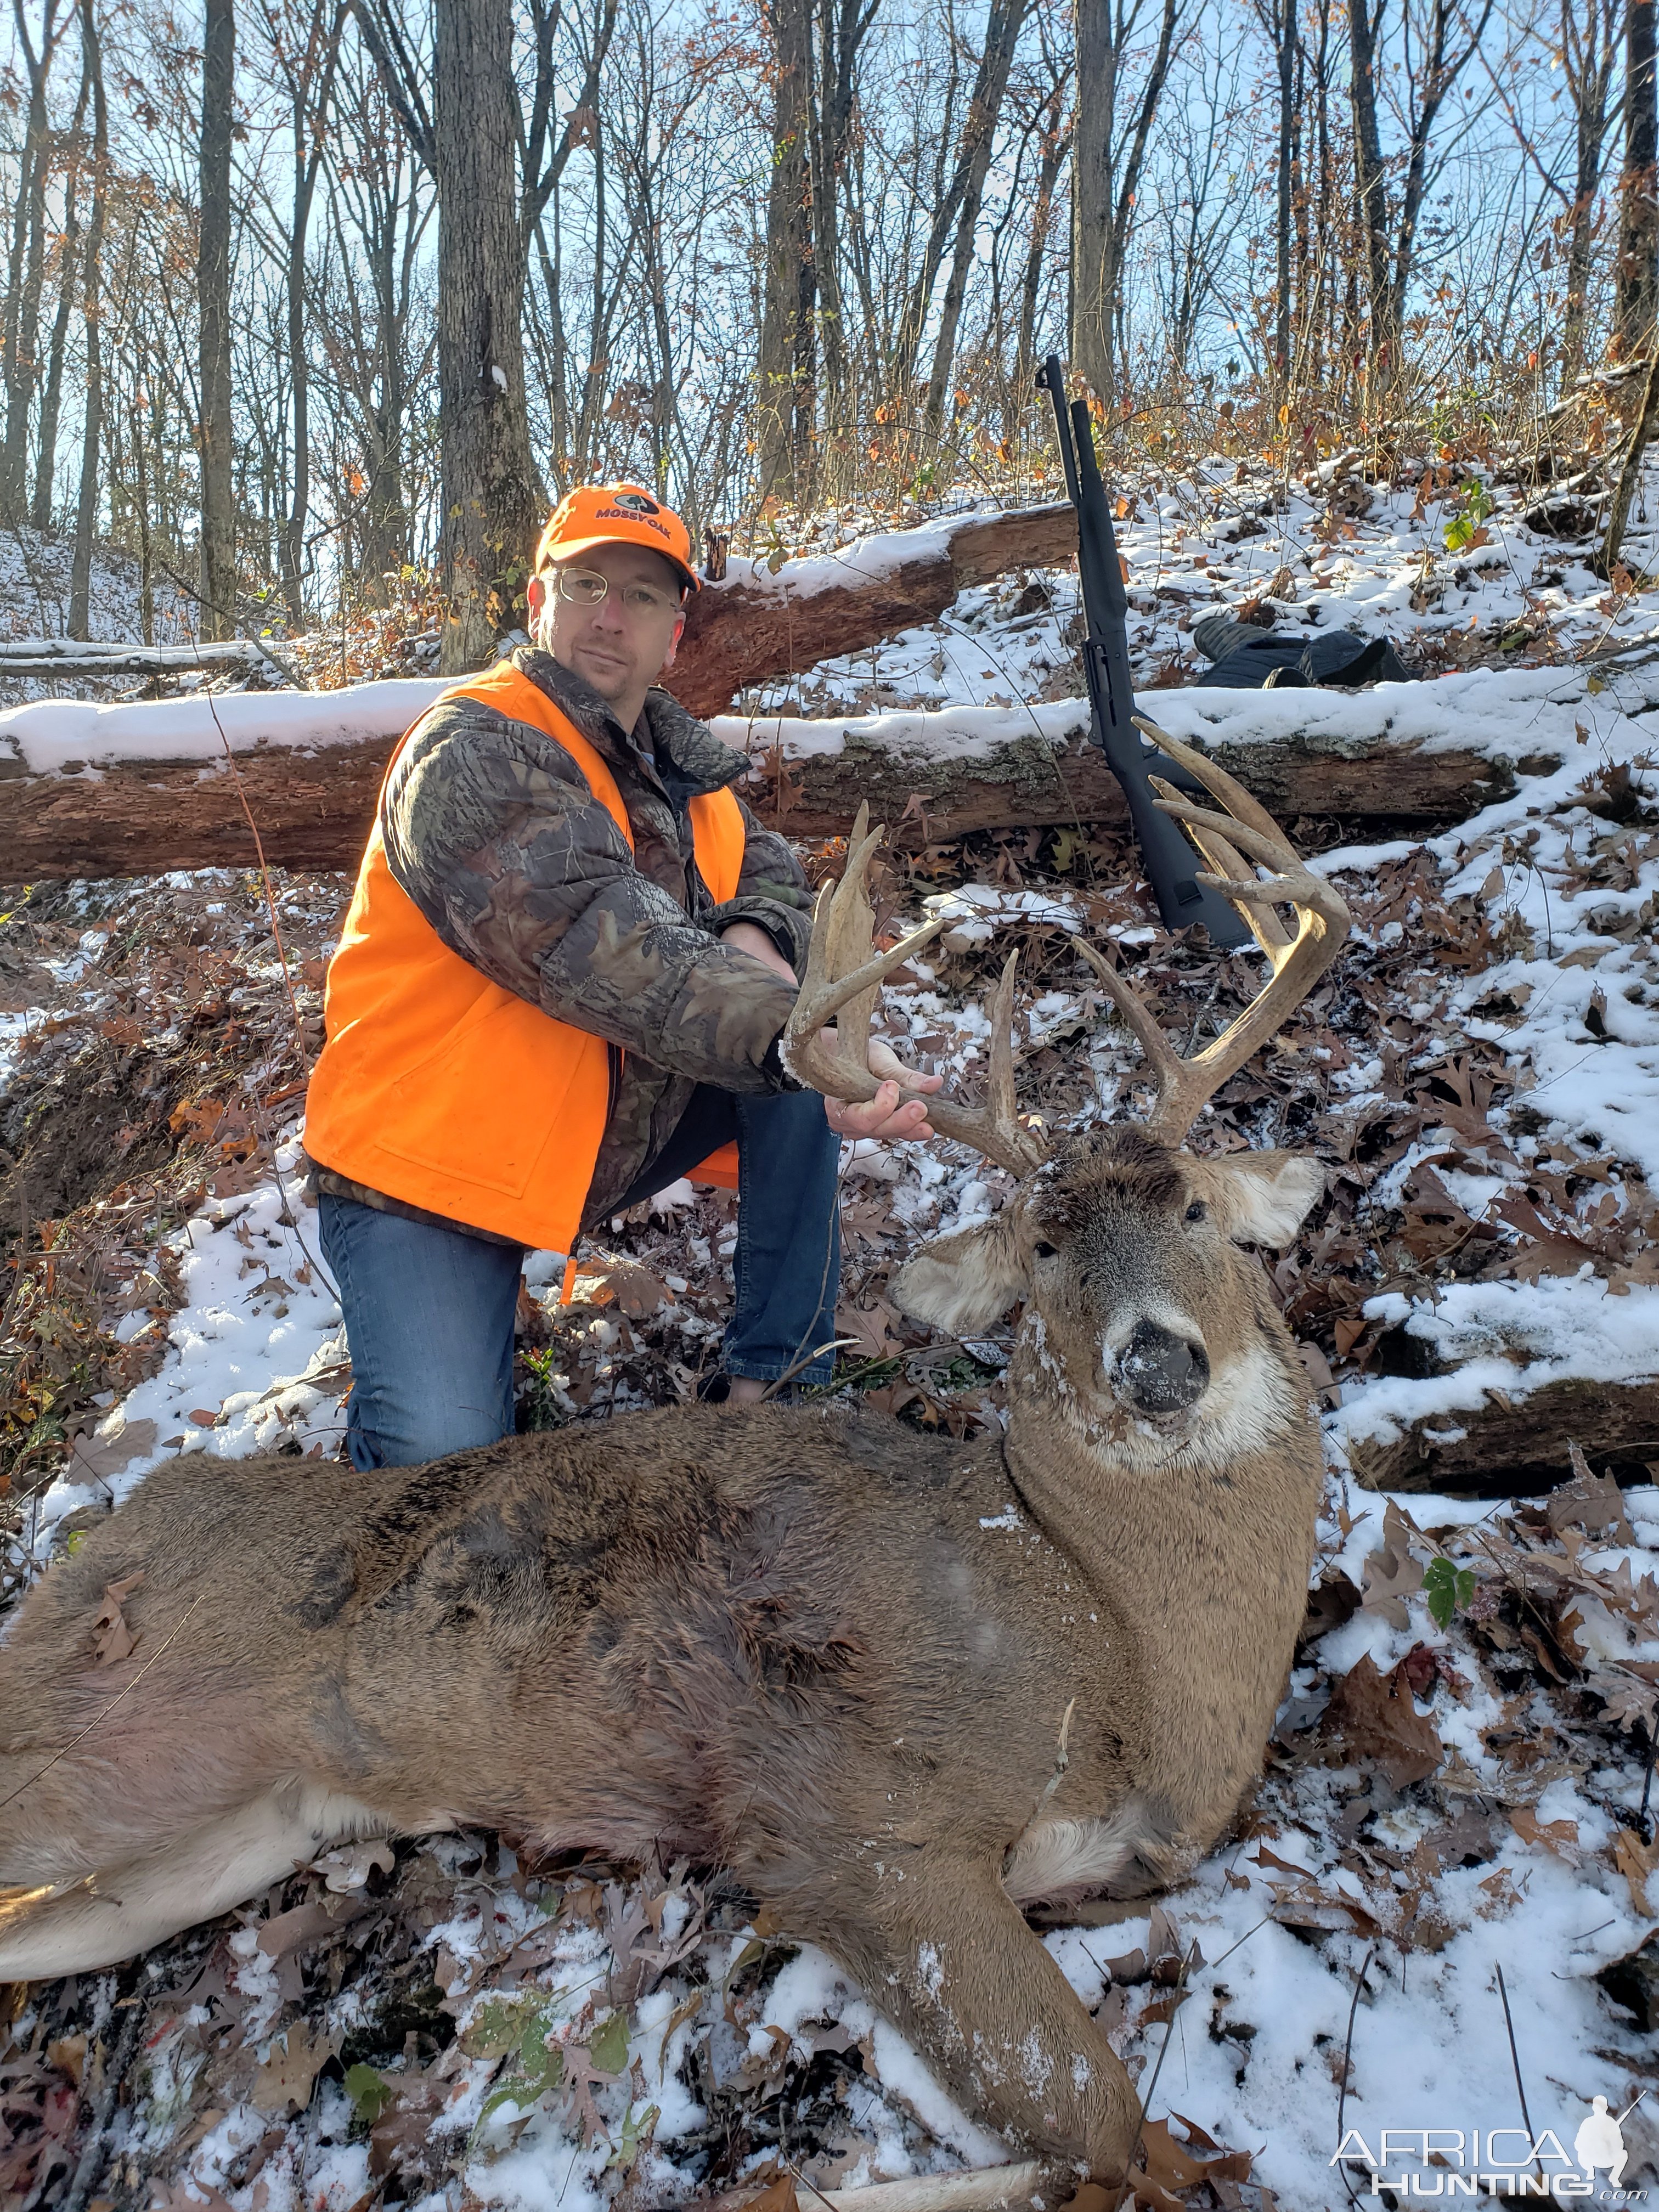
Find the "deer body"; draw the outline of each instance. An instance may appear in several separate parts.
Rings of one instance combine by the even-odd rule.
[[[235,1904],[346,1837],[477,1823],[550,1852],[590,1845],[624,1857],[678,1853],[729,1868],[793,1934],[822,1943],[902,2026],[966,2106],[1038,2149],[1116,2182],[1134,2151],[1139,2107],[1125,2069],[1018,1910],[1021,1903],[1167,1885],[1223,1832],[1256,1775],[1304,1604],[1322,1462],[1298,1358],[1245,1243],[1284,1244],[1321,1188],[1319,1171],[1280,1152],[1194,1158],[1131,1127],[1092,1131],[1042,1156],[1020,1130],[957,1115],[958,1132],[1024,1174],[997,1219],[935,1241],[894,1279],[899,1303],[955,1334],[984,1328],[1020,1298],[1006,1434],[966,1444],[846,1408],[680,1408],[520,1438],[421,1468],[350,1476],[319,1462],[180,1460],[161,1471],[32,1593],[0,1655],[0,1982],[107,1965]],[[96,1618],[112,1584],[137,1643],[127,1659],[95,1664]],[[991,1089],[1012,1096],[1006,1040]],[[994,1027],[1008,1029],[1009,975]]]

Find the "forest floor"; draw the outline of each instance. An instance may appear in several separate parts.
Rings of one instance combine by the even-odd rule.
[[[1321,2212],[1365,2191],[1383,2130],[1528,2129],[1546,2172],[1565,2172],[1593,2095],[1626,2111],[1626,2188],[1659,2179],[1659,1851],[1647,1813],[1659,1675],[1659,1420],[1582,1455],[1559,1406],[1659,1407],[1659,959],[1658,595],[1637,568],[1600,583],[1574,544],[1528,528],[1501,487],[1490,514],[1452,480],[1375,488],[1339,471],[1276,495],[1223,472],[1139,489],[1121,515],[1142,683],[1191,681],[1194,615],[1270,603],[1280,623],[1385,633],[1432,686],[1298,696],[1327,728],[1384,714],[1490,731],[1521,763],[1513,794],[1437,837],[1341,849],[1327,824],[1301,824],[1355,913],[1349,945],[1291,1027],[1200,1121],[1199,1148],[1290,1143],[1327,1162],[1329,1194],[1270,1272],[1322,1406],[1331,1473],[1305,1635],[1254,1805],[1237,1832],[1161,1905],[1069,1913],[1044,1938],[1141,2083],[1149,2118],[1137,2202]],[[708,1869],[520,1863],[500,1838],[464,1834],[342,1851],[129,1969],[15,1992],[0,2005],[0,2201],[21,2207],[441,2208],[642,2209],[749,2183],[810,2191],[1000,2156],[830,1961],[752,1917],[751,1902]],[[211,873],[20,893],[0,929],[0,1215],[20,1237],[0,1341],[0,1610],[149,1468],[175,1454],[332,1453],[349,1361],[295,1162],[298,1116],[344,879]],[[879,908],[896,926],[945,905],[951,928],[881,1000],[893,1041],[970,1090],[982,1054],[987,979],[1019,946],[1022,1104],[1067,1127],[1127,1110],[1141,1095],[1134,1051],[1069,939],[1102,940],[1189,1050],[1256,988],[1258,963],[1170,939],[1118,842],[1061,830],[987,836],[888,862]],[[574,1304],[558,1304],[559,1259],[533,1256],[521,1305],[520,1422],[539,1427],[685,1400],[715,1356],[729,1293],[733,1201],[682,1184],[582,1249]],[[945,1144],[846,1149],[842,1387],[912,1422],[969,1435],[1000,1421],[1008,1335],[936,1344],[894,1310],[887,1279],[921,1237],[994,1212],[1008,1178]],[[744,702],[757,715],[1024,702],[1076,692],[1075,578],[1052,571],[967,594],[944,623]],[[1294,714],[1297,694],[1170,693],[1169,716]],[[1418,1467],[1417,1488],[1383,1494],[1357,1478],[1372,1465]],[[1419,1486],[1462,1451],[1479,1462],[1454,1498]],[[366,633],[354,675],[411,665]]]

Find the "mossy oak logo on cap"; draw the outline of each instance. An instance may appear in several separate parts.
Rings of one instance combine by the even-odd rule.
[[[629,514],[646,517],[657,515],[660,510],[657,502],[643,493],[629,490],[617,491],[614,495],[615,507]]]

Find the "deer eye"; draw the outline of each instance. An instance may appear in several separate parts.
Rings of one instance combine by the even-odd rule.
[[[1196,1223],[1206,1219],[1208,1209],[1205,1202],[1195,1199],[1186,1209],[1185,1218],[1188,1222]]]
[[[1034,1247],[1035,1255],[1039,1258],[1046,1258],[1056,1255],[1056,1249],[1054,1245],[1044,1241],[1037,1241]]]

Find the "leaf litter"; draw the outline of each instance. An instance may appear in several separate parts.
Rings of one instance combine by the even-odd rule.
[[[1036,1917],[1052,1954],[1145,2085],[1162,2060],[1135,2201],[1325,2211],[1339,2085],[1371,2125],[1510,2124],[1510,2062],[1493,1974],[1504,1965],[1534,2118],[1571,2127],[1592,2093],[1623,2106],[1649,2082],[1659,1875],[1641,1797],[1659,1697],[1659,1509],[1642,1447],[1544,1429],[1530,1503],[1358,1487],[1367,1450],[1411,1454],[1415,1481],[1574,1376],[1632,1383],[1655,1372],[1654,1139],[1628,1107],[1645,1047],[1659,848],[1650,769],[1583,757],[1460,834],[1334,860],[1358,927],[1293,1028],[1218,1097],[1194,1140],[1207,1148],[1285,1143],[1325,1160],[1329,1196],[1269,1273],[1324,1407],[1333,1471],[1307,1624],[1259,1787],[1234,1836],[1167,1899]],[[131,1968],[0,1996],[0,2197],[27,2212],[61,2199],[131,2013],[143,2022],[116,2087],[100,2191],[121,2206],[420,2206],[630,2207],[763,2187],[781,2212],[819,2190],[996,2155],[860,1993],[706,1869],[520,1863],[510,1838],[465,1835],[344,1850]],[[3,1132],[15,1238],[5,1298],[3,1604],[142,1474],[176,1450],[333,1449],[349,1370],[292,1145],[340,878],[276,877],[291,975],[274,960],[258,880],[222,872],[33,895],[20,911],[37,975],[55,977],[12,1042]],[[1022,949],[1021,1103],[1060,1127],[1143,1096],[1135,1054],[1068,942],[1073,929],[1104,945],[1193,1050],[1254,991],[1253,961],[1170,941],[1111,836],[1018,831],[890,861],[883,920],[955,899],[963,923],[881,997],[889,1039],[970,1091],[983,1064],[987,978],[1013,943]],[[583,1247],[572,1304],[557,1303],[563,1262],[536,1255],[520,1312],[519,1419],[533,1428],[689,1399],[718,1354],[736,1213],[729,1195],[678,1186]],[[1006,1193],[1001,1172],[941,1146],[848,1148],[840,1383],[915,1424],[965,1436],[1001,1424],[1007,1335],[935,1341],[896,1312],[887,1281],[920,1237],[989,1214]],[[114,1584],[94,1656],[114,1668],[132,1652]]]

